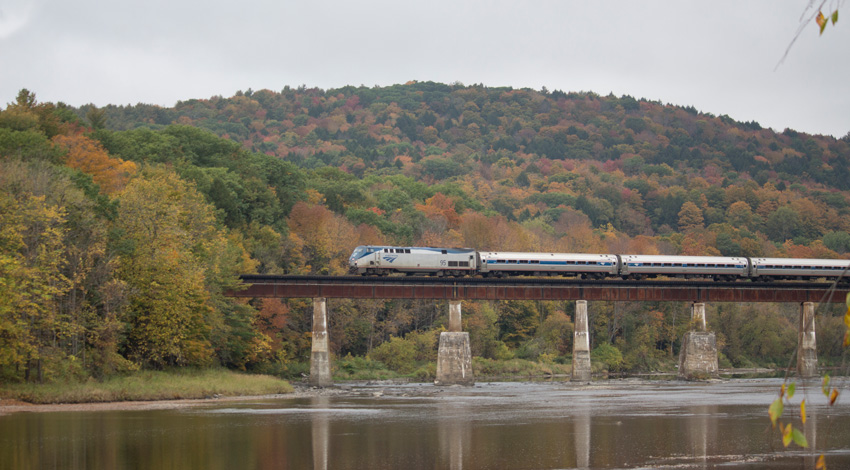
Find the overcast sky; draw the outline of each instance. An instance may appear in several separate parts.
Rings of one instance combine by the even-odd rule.
[[[39,101],[62,101],[75,106],[147,103],[172,106],[179,100],[233,95],[237,90],[306,86],[327,89],[348,85],[385,86],[411,80],[584,91],[629,96],[685,106],[742,121],[753,120],[781,132],[785,128],[840,137],[850,133],[850,9],[842,9],[842,18],[819,38],[814,24],[804,30],[782,65],[776,67],[795,34],[809,0],[705,1],[515,1],[251,0],[233,1],[205,0],[0,0],[0,107],[12,102],[21,87],[35,92]]]

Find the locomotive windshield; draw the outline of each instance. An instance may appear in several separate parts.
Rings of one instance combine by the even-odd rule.
[[[352,262],[363,257],[367,255],[381,250],[381,247],[365,246],[357,246],[353,252],[350,258],[350,262]]]

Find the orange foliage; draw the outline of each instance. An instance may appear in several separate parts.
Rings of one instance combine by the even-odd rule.
[[[57,135],[52,140],[58,146],[67,150],[66,165],[89,174],[100,187],[102,192],[110,194],[122,189],[130,177],[136,172],[137,168],[135,163],[110,156],[100,144],[80,134],[67,136],[63,135]]]
[[[425,204],[416,204],[416,209],[424,213],[429,219],[436,220],[444,219],[449,227],[456,228],[460,222],[460,217],[455,210],[453,201],[441,193],[437,193],[433,197],[426,199]]]
[[[804,258],[813,258],[815,257],[813,249],[803,245],[797,245],[791,240],[787,240],[782,247],[782,253],[786,256],[784,257],[801,259]]]

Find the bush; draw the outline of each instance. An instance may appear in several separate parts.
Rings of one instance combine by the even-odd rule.
[[[609,371],[617,371],[622,370],[624,363],[622,352],[614,346],[608,343],[603,343],[593,350],[591,354],[591,362],[604,363],[607,367]]]
[[[413,372],[413,377],[417,380],[425,382],[428,381],[433,381],[436,377],[436,363],[430,362],[420,367]]]
[[[415,367],[416,352],[416,347],[414,343],[398,337],[391,337],[390,341],[385,342],[373,349],[368,358],[379,361],[386,365],[391,370],[404,374],[412,372]]]

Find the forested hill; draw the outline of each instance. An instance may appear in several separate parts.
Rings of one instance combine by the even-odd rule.
[[[116,130],[147,128],[160,130],[175,124],[202,128],[239,143],[244,149],[280,158],[303,169],[309,188],[317,191],[325,206],[356,224],[366,223],[379,229],[387,242],[416,243],[430,230],[422,217],[433,219],[443,195],[456,214],[448,214],[446,229],[458,228],[453,218],[470,209],[493,221],[496,214],[506,221],[518,221],[558,240],[576,225],[616,232],[627,237],[682,234],[691,225],[709,230],[689,252],[755,255],[775,254],[774,246],[790,240],[805,246],[826,236],[827,248],[843,253],[849,247],[846,192],[850,187],[850,140],[808,135],[788,129],[779,134],[754,122],[743,123],[681,107],[624,96],[542,91],[412,82],[383,88],[349,87],[327,91],[306,88],[239,92],[234,97],[180,102],[173,109],[146,105],[103,108],[93,124]],[[489,241],[444,237],[440,226],[423,241],[498,249]],[[660,246],[661,251],[682,251],[679,242],[676,247]],[[85,119],[92,109],[85,107],[77,112]],[[229,219],[247,219],[229,209]],[[788,255],[812,254],[786,251]]]
[[[180,102],[173,109],[146,105],[72,108],[61,103],[42,103],[26,89],[0,111],[0,380],[102,376],[143,367],[222,364],[234,368],[279,371],[309,356],[310,305],[301,301],[258,300],[247,304],[223,297],[223,292],[237,286],[239,272],[345,274],[349,254],[359,243],[467,247],[486,250],[848,258],[850,250],[850,143],[844,139],[770,130],[685,108],[626,97],[413,82],[384,88],[291,89],[237,93],[234,97]],[[469,304],[464,327],[473,333],[473,354],[483,357],[562,357],[569,352],[571,324],[562,303]],[[445,315],[433,305],[343,300],[336,303],[331,328],[332,349],[339,356],[405,346],[418,350],[417,361],[427,360]],[[671,306],[651,306],[633,320],[618,308],[598,307],[593,316],[592,343],[623,352],[625,368],[651,368],[660,355],[674,355],[684,324]],[[736,365],[767,357],[781,361],[796,336],[791,323],[766,310],[750,336],[734,308],[715,329],[723,336],[723,353]]]

